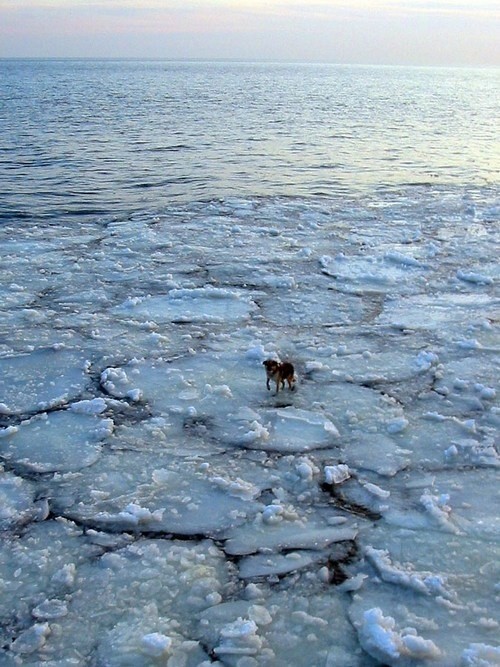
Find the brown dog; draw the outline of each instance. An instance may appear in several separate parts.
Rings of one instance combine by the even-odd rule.
[[[266,385],[268,390],[270,390],[270,380],[273,380],[276,384],[276,394],[279,392],[280,384],[284,390],[286,380],[291,391],[293,391],[295,379],[294,374],[294,366],[289,362],[281,362],[271,359],[267,359],[263,363],[266,369],[267,379]]]

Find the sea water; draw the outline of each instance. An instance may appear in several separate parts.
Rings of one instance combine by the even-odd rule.
[[[496,185],[498,177],[498,70],[225,63],[47,60],[5,60],[1,62],[2,168],[3,217],[42,216],[54,221],[60,215],[120,215],[181,200],[185,202],[235,196],[293,196],[314,197],[356,193],[361,189],[400,187],[404,185]]]
[[[0,60],[0,261],[0,665],[104,665],[360,667],[433,663],[442,667],[500,665],[498,605],[499,247],[498,70],[449,69],[250,63],[134,61]],[[296,374],[295,391],[267,389],[263,361],[268,357],[292,361]]]

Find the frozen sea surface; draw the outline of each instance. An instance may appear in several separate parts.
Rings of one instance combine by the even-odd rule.
[[[355,198],[241,198],[177,205],[152,212],[65,225],[1,225],[0,452],[0,665],[111,665],[355,667],[435,665],[439,667],[484,667],[500,664],[498,471],[499,383],[499,202],[493,189],[422,186]],[[262,361],[269,357],[291,360],[297,371],[296,391],[267,391]]]

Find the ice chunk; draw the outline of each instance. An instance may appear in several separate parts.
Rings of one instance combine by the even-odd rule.
[[[50,627],[48,623],[36,623],[28,629],[21,632],[11,645],[10,648],[14,653],[22,654],[29,654],[33,653],[42,647],[46,642],[47,637],[50,633]]]
[[[169,637],[157,632],[147,634],[142,637],[142,645],[145,653],[150,656],[157,658],[166,653],[170,648],[172,644],[172,639]]]
[[[449,500],[449,496],[446,494],[437,495],[433,494],[427,489],[421,496],[420,501],[425,510],[442,529],[454,533],[459,533],[460,529],[455,525],[451,519],[451,507],[447,504]]]
[[[402,630],[398,630],[394,619],[389,616],[384,616],[381,608],[372,608],[365,612],[362,625],[359,630],[360,643],[366,652],[374,658],[393,665],[411,665],[416,660],[432,660],[440,657],[441,652],[434,642],[419,637],[414,629],[410,627]]]
[[[493,284],[493,279],[485,274],[473,271],[467,271],[460,268],[457,272],[457,277],[462,281],[479,285],[489,285]]]
[[[367,482],[367,483],[362,484],[363,488],[371,494],[378,498],[383,499],[387,499],[390,495],[390,491],[383,489],[379,486],[372,483]]]
[[[421,594],[441,596],[448,599],[450,595],[446,589],[443,579],[430,573],[417,573],[399,566],[399,567],[392,564],[387,551],[382,550],[378,550],[372,547],[365,548],[365,554],[368,559],[374,566],[384,580],[393,584],[410,588]]]
[[[265,576],[287,574],[307,567],[321,560],[325,561],[328,557],[326,553],[302,550],[304,551],[292,551],[286,554],[259,554],[242,558],[238,563],[240,577],[244,579],[248,579]]]
[[[321,550],[333,543],[354,539],[358,530],[352,526],[336,526],[328,527],[323,524],[296,520],[286,520],[278,522],[261,521],[257,519],[253,524],[239,527],[227,533],[227,538],[224,549],[228,553],[235,555],[251,554],[263,549],[271,549],[277,551],[285,549],[304,549]]]
[[[262,647],[262,641],[257,634],[258,628],[255,622],[249,619],[238,618],[237,620],[223,627],[220,632],[220,640],[219,645],[214,648],[215,654],[219,656],[229,656],[233,655],[238,656],[246,655],[250,656],[255,655],[259,652]]]
[[[70,409],[76,412],[97,415],[103,413],[107,408],[107,404],[104,398],[95,398],[94,399],[86,400],[79,401],[71,404]]]
[[[350,474],[349,467],[345,464],[339,464],[334,466],[325,466],[324,470],[326,483],[331,484],[340,484],[346,480],[350,478]]]
[[[38,619],[47,619],[45,620],[60,618],[67,615],[68,611],[67,604],[61,600],[55,599],[44,601],[32,610],[33,616]]]

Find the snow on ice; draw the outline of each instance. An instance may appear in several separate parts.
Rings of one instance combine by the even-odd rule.
[[[245,199],[195,203],[120,220],[84,221],[80,229],[0,226],[4,278],[1,290],[0,394],[0,665],[116,665],[357,667],[431,664],[440,667],[499,666],[498,439],[499,416],[498,241],[491,215],[500,208],[487,191],[462,193],[438,188],[415,188],[359,200]],[[269,357],[293,361],[297,375],[296,391],[267,391],[262,361]],[[468,212],[474,199],[474,225]]]

